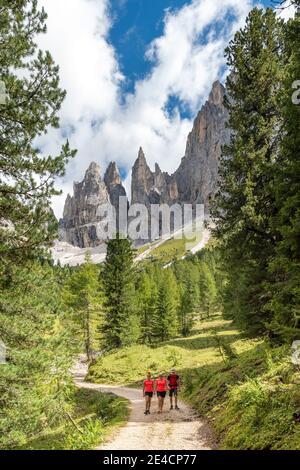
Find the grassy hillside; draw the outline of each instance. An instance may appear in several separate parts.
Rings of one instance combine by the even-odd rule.
[[[231,344],[235,349],[241,353],[252,348],[261,343],[261,341],[249,341],[242,340],[239,331],[234,327],[230,321],[226,321],[217,315],[210,319],[198,322],[193,330],[192,334],[186,338],[181,337],[167,342],[157,344],[152,347],[145,345],[136,345],[116,351],[99,359],[96,365],[91,367],[87,379],[97,383],[137,384],[144,378],[146,371],[150,370],[154,375],[161,371],[167,372],[173,367],[183,371],[187,369],[196,369],[208,365],[222,363],[222,351],[219,347],[220,340],[227,344]]]
[[[231,323],[217,315],[208,320],[197,323],[192,335],[186,338],[179,338],[153,347],[138,345],[127,348],[103,357],[90,370],[88,379],[95,382],[122,383],[129,385],[139,385],[148,369],[155,375],[161,370],[166,371],[175,366],[183,378],[182,397],[189,402],[201,413],[209,417],[220,439],[220,447],[227,449],[300,449],[300,423],[296,415],[300,410],[300,386],[299,373],[289,361],[289,349],[284,347],[271,349],[263,339],[254,340],[243,338]]]
[[[285,348],[270,349],[266,344],[258,344],[250,350],[239,354],[237,358],[228,360],[221,364],[216,364],[203,368],[190,371],[190,375],[185,373],[186,381],[183,397],[197,408],[199,412],[209,417],[213,423],[221,441],[221,448],[228,449],[270,449],[274,450],[285,449],[300,449],[300,421],[298,417],[300,410],[300,385],[299,374],[289,362],[288,357],[289,351]]]
[[[120,426],[126,422],[129,412],[128,402],[126,399],[107,394],[101,393],[95,390],[83,389],[77,389],[75,395],[75,408],[72,414],[73,423],[67,418],[60,427],[48,431],[32,441],[28,442],[17,450],[87,450],[92,449],[99,445],[106,440],[116,427]]]
[[[145,260],[150,261],[148,260],[159,262],[163,264],[169,264],[173,259],[179,260],[183,258],[192,248],[198,244],[201,239],[202,235],[198,232],[192,240],[188,240],[184,237],[181,239],[176,239],[172,238],[160,244],[156,247],[157,242],[153,242],[145,245],[141,247],[137,250],[137,256],[143,253],[150,248],[152,248]]]
[[[164,264],[166,264],[175,259],[179,260],[185,255],[186,251],[186,241],[183,237],[182,239],[171,239],[166,241],[152,251],[150,256],[152,260],[158,261]]]

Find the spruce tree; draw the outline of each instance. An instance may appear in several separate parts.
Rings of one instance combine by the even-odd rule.
[[[155,336],[160,341],[164,341],[173,337],[175,337],[178,331],[178,320],[177,316],[178,300],[176,280],[172,270],[168,270],[163,271],[158,290],[156,314],[155,325]]]
[[[138,300],[140,316],[141,330],[141,336],[140,338],[143,344],[152,343],[154,339],[155,333],[155,324],[157,305],[158,290],[157,289],[157,281],[159,280],[153,278],[153,273],[147,271],[142,273],[139,281],[138,292]]]
[[[198,281],[199,275],[197,266],[190,262],[185,262],[185,272],[184,279],[182,282],[182,287],[181,304],[179,313],[180,321],[181,333],[185,336],[189,334],[193,326],[195,317],[196,310],[198,309],[200,299],[199,296],[199,283]]]
[[[134,296],[134,281],[135,273],[133,264],[134,254],[130,241],[117,234],[116,238],[112,239],[107,242],[107,253],[106,258],[101,276],[104,296],[104,323],[102,328],[103,338],[102,340],[104,348],[109,349],[118,348],[131,342],[136,338],[138,326],[137,324],[138,320],[135,309]]]
[[[283,86],[279,93],[280,110],[283,122],[281,132],[282,138],[277,159],[277,169],[275,177],[275,203],[278,211],[272,222],[275,229],[279,231],[280,237],[276,245],[275,255],[268,266],[272,276],[272,281],[266,285],[266,294],[270,300],[266,307],[273,315],[269,326],[273,334],[281,338],[290,340],[299,336],[300,318],[300,233],[300,104],[292,101],[292,93],[294,92],[293,83],[300,78],[300,52],[299,48],[300,36],[300,15],[298,12],[294,18],[289,20],[285,27],[284,46],[286,64],[284,70],[284,79]]]
[[[228,125],[232,131],[230,143],[224,148],[220,166],[220,189],[214,201],[213,216],[216,226],[213,234],[220,239],[228,278],[228,301],[225,307],[226,313],[237,320],[242,327],[258,334],[266,330],[266,324],[270,318],[270,312],[263,311],[267,301],[263,287],[269,278],[267,266],[274,253],[278,232],[271,222],[276,212],[274,186],[275,159],[278,147],[278,133],[281,123],[277,94],[282,78],[282,45],[283,23],[271,9],[263,10],[255,8],[248,15],[245,27],[237,32],[226,50],[227,63],[231,71],[226,83],[228,97],[226,103],[230,116]],[[236,296],[240,297],[237,305]]]
[[[214,310],[217,304],[217,295],[218,295],[216,283],[212,272],[209,267],[207,263],[201,260],[200,265],[200,302],[201,308],[206,314],[209,317]]]

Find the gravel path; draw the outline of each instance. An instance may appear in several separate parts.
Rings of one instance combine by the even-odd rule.
[[[131,411],[129,419],[126,425],[117,431],[105,445],[97,448],[99,450],[136,450],[140,449],[147,450],[213,450],[216,446],[213,433],[206,421],[200,418],[198,414],[190,407],[183,403],[179,402],[180,411],[169,411],[169,400],[166,396],[165,405],[165,411],[161,414],[157,414],[157,398],[153,397],[152,404],[151,414],[147,416],[144,415],[144,401],[141,390],[117,386],[101,385],[85,382],[83,381],[87,371],[85,364],[78,364],[74,369],[74,379],[77,386],[90,389],[94,389],[104,392],[109,392],[128,399],[131,403]]]

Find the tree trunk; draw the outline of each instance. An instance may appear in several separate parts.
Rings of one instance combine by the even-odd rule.
[[[91,339],[90,320],[90,316],[89,307],[87,306],[86,312],[85,331],[85,346],[88,363],[90,364],[92,359],[91,354]]]

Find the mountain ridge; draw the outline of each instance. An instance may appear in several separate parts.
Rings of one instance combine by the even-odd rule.
[[[225,88],[219,81],[214,81],[208,98],[195,118],[192,129],[188,136],[185,153],[177,170],[172,174],[162,171],[158,163],[155,164],[155,170],[151,171],[141,146],[137,158],[132,168],[131,189],[131,204],[143,204],[149,209],[152,204],[204,204],[208,214],[210,202],[218,187],[218,166],[222,146],[228,142],[230,137],[230,130],[225,126],[229,116],[224,104]],[[127,197],[117,164],[111,161],[102,178],[100,167],[96,162],[92,162],[86,172],[82,182],[74,183],[74,196],[67,195],[62,218],[59,222],[59,240],[81,248],[96,247],[104,242],[97,237],[95,224],[100,221],[96,211],[100,204],[111,204],[119,214],[119,196]]]

